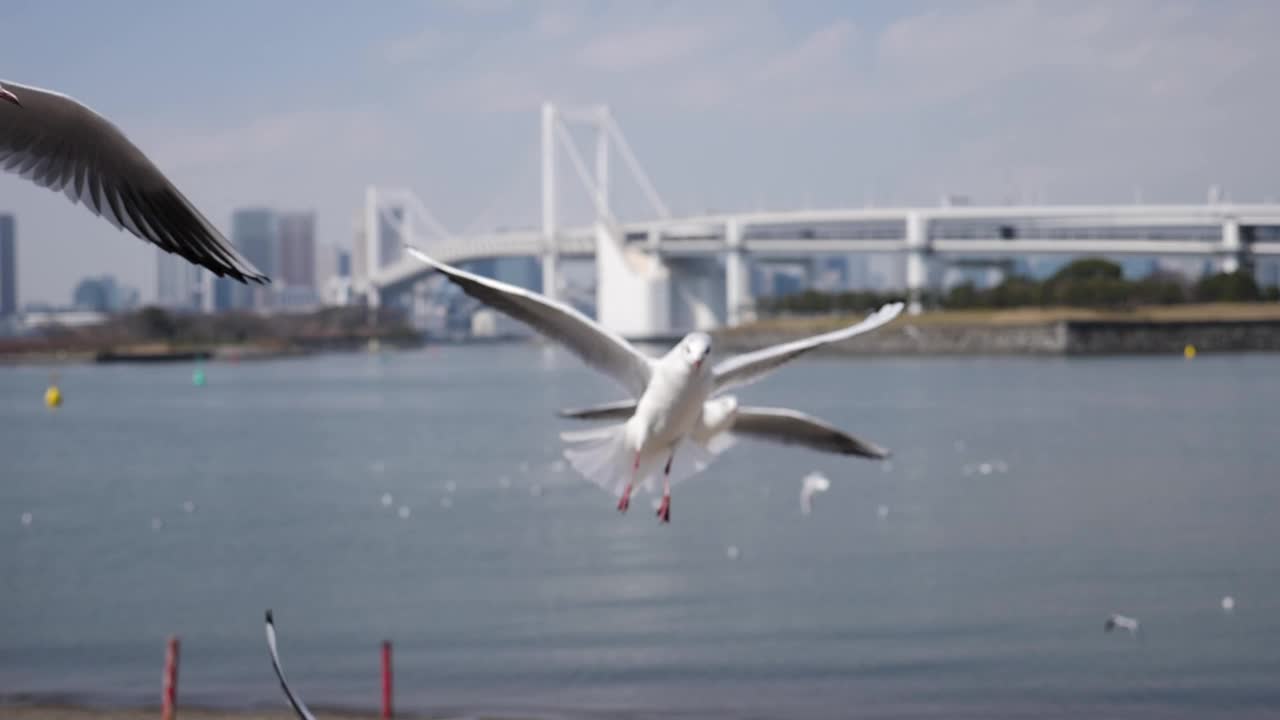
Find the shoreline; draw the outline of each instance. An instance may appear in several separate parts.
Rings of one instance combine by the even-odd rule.
[[[155,720],[160,714],[160,707],[156,705],[123,706],[119,707],[72,703],[40,702],[29,704],[11,704],[0,701],[0,716],[17,720]],[[256,708],[232,709],[179,705],[176,714],[177,718],[194,718],[200,720],[296,720],[297,716],[285,702],[284,707],[277,709]],[[312,710],[326,717],[339,718],[343,720],[375,720],[381,717],[376,711],[367,713],[349,710],[318,707]],[[399,712],[395,716],[410,719],[424,717],[415,714]]]
[[[1280,303],[1235,303],[1225,304],[1153,306],[1120,311],[1062,307],[934,311],[915,316],[901,316],[880,330],[816,351],[827,356],[881,355],[942,356],[965,355],[1017,355],[1050,356],[1183,354],[1192,345],[1197,353],[1280,352]],[[355,353],[446,346],[540,343],[538,336],[466,338],[416,338],[413,342],[348,338],[298,343],[256,343],[237,345],[171,345],[156,343],[123,343],[98,347],[66,346],[0,352],[0,367],[25,365],[182,363],[272,360],[336,353]],[[711,332],[720,351],[745,352],[845,327],[861,320],[866,313],[777,316]],[[678,342],[683,332],[670,338],[632,341],[639,345],[654,344],[665,347]]]
[[[923,355],[927,356],[986,355],[1083,356],[1220,353],[1255,352],[1280,352],[1280,303],[1253,303],[1247,304],[1191,305],[1139,308],[1128,311],[1104,311],[1070,308],[1021,308],[1005,310],[938,311],[915,316],[902,316],[879,330],[815,352],[827,355]],[[718,347],[733,352],[748,351],[841,328],[859,321],[865,315],[845,314],[841,315],[775,317],[715,332]]]

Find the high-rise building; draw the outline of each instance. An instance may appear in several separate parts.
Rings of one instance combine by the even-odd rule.
[[[338,250],[336,258],[337,267],[336,272],[336,277],[350,278],[352,273],[352,255],[350,251]]]
[[[283,309],[309,309],[314,307],[319,299],[317,279],[317,252],[315,236],[315,214],[311,212],[289,212],[279,214],[277,222],[279,286],[276,290],[276,305]]]
[[[281,213],[278,218],[277,233],[279,249],[279,281],[286,287],[297,287],[316,288],[316,264],[315,214],[309,212]]]
[[[157,259],[157,304],[163,307],[176,310],[200,310],[203,306],[204,288],[206,271],[177,255],[156,247]]]
[[[237,308],[237,291],[238,285],[235,281],[225,277],[216,277],[213,281],[213,287],[212,308],[214,312],[226,312]]]
[[[369,266],[369,253],[368,244],[370,240],[367,236],[363,212],[356,214],[353,219],[352,228],[353,232],[350,275],[354,289],[358,292],[363,292],[373,270]]]
[[[16,229],[14,216],[9,214],[0,215],[0,317],[10,316],[17,312]]]
[[[314,284],[318,292],[322,289],[329,279],[338,276],[338,251],[332,244],[317,242],[315,246],[315,253]]]
[[[232,215],[232,243],[243,256],[261,272],[274,280],[279,273],[278,263],[279,251],[277,215],[273,210],[265,208],[248,208],[234,211]],[[247,285],[233,285],[231,296],[232,306],[237,308],[264,309],[272,305],[271,286]]]
[[[103,275],[98,277],[86,277],[79,282],[73,292],[73,306],[79,309],[108,313],[129,310],[137,306],[139,294],[135,288],[120,285],[112,275]]]

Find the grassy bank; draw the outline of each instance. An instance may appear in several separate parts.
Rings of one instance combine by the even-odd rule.
[[[1096,321],[1150,323],[1268,321],[1280,321],[1280,303],[1207,303],[1137,307],[1131,310],[1110,310],[1064,307],[1033,307],[998,309],[938,310],[915,316],[902,315],[888,326],[943,327],[987,327],[1045,325],[1063,321]],[[718,331],[721,337],[737,339],[758,335],[806,335],[820,333],[850,325],[865,317],[865,313],[843,313],[824,315],[780,315]]]

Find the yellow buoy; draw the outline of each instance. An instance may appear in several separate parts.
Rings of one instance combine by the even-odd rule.
[[[1194,345],[1190,344],[1184,345],[1184,357],[1187,359],[1193,359],[1196,355],[1197,351]]]
[[[56,408],[60,406],[62,402],[61,392],[56,384],[48,387],[44,396],[44,400],[47,407],[52,408]]]

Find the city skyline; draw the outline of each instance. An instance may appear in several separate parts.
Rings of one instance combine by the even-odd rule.
[[[1266,35],[1280,17],[1280,7],[1266,3],[872,3],[851,7],[835,2],[706,4],[453,2],[385,4],[374,14],[353,3],[314,7],[293,3],[178,6],[136,1],[146,12],[63,0],[17,4],[6,19],[12,78],[69,93],[114,119],[221,229],[229,232],[231,209],[254,204],[316,208],[316,239],[343,248],[351,242],[350,218],[367,183],[412,187],[455,231],[537,223],[537,107],[540,102],[609,102],[655,182],[676,211],[933,203],[944,193],[962,193],[978,201],[1200,201],[1215,183],[1233,200],[1264,200],[1279,193],[1265,152],[1275,100],[1263,91],[1280,53]],[[11,175],[0,175],[0,210],[20,219],[20,302],[64,299],[78,277],[106,271],[156,297],[151,249],[54,195]],[[112,29],[126,22],[153,39],[144,47],[121,46]],[[223,50],[227,36],[264,50],[229,58]],[[566,221],[587,204],[566,190]],[[58,28],[64,53],[48,54],[50,28]],[[635,212],[627,188],[619,188],[619,212]]]

